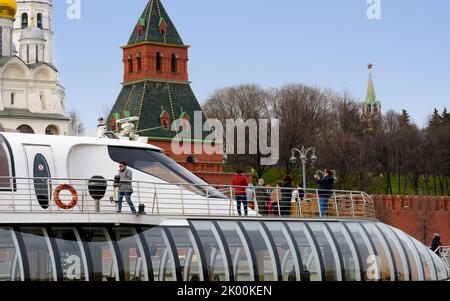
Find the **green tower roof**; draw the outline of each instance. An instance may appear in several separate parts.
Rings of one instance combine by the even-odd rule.
[[[159,43],[173,45],[184,45],[182,40],[160,0],[149,0],[149,1],[144,11],[141,16],[136,22],[136,24],[128,43],[127,46],[148,42]],[[165,29],[164,33],[161,32],[161,28]]]

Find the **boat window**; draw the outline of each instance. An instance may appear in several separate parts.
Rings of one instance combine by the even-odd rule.
[[[355,241],[362,264],[362,281],[376,281],[380,280],[380,260],[378,256],[372,246],[371,242],[369,238],[364,231],[362,227],[357,223],[351,222],[346,224],[349,230]]]
[[[322,258],[323,259],[325,276],[326,281],[342,281],[342,276],[341,267],[339,261],[339,256],[336,248],[330,234],[323,223],[307,223],[310,227],[313,234],[312,235],[316,238]]]
[[[396,236],[386,225],[381,223],[376,223],[377,227],[380,229],[392,251],[395,262],[397,274],[396,277],[398,281],[409,281],[409,265],[407,256],[404,254],[404,250],[402,246]]]
[[[367,231],[369,236],[373,243],[378,255],[379,261],[380,259],[381,279],[382,281],[386,281],[395,280],[395,271],[391,253],[389,247],[386,243],[384,237],[373,223],[363,223],[362,225]]]
[[[125,281],[148,281],[147,265],[144,253],[143,247],[140,240],[136,230],[132,228],[114,228],[115,237],[117,241],[119,247],[123,265]]]
[[[259,222],[242,222],[243,225],[247,233],[256,257],[256,264],[258,265],[258,269],[259,275],[257,276],[259,281],[278,281],[277,261],[279,262],[278,258],[278,254],[279,253],[275,254],[270,241],[271,237],[270,238],[263,228]]]
[[[227,258],[225,246],[220,236],[220,229],[217,229],[213,223],[209,221],[193,221],[192,223],[199,237],[205,254],[208,271],[208,275],[209,281],[231,281],[230,276],[230,267]]]
[[[312,236],[309,231],[304,224],[300,223],[288,223],[289,228],[292,232],[295,239],[296,246],[300,253],[302,259],[303,265],[303,273],[308,276],[311,281],[322,281],[322,274],[319,256],[318,251],[315,247]]]
[[[250,248],[246,239],[242,231],[236,222],[229,222],[221,221],[217,223],[225,237],[226,241],[231,257],[233,265],[234,277],[234,281],[255,281],[254,268],[254,264],[252,260]]]
[[[183,281],[205,281],[203,273],[202,264],[198,247],[196,244],[194,237],[190,229],[184,228],[170,228],[169,230],[175,243],[177,254],[179,259],[182,276]]]
[[[64,281],[85,281],[89,280],[87,269],[87,262],[81,239],[77,230],[70,228],[52,228],[52,233],[55,240],[60,258],[62,275]]]
[[[83,228],[83,238],[89,248],[90,257],[93,264],[93,275],[94,277],[93,281],[119,281],[119,274],[116,257],[110,236],[105,228]]]
[[[226,198],[225,196],[192,173],[162,153],[158,151],[147,149],[108,146],[109,154],[112,160],[118,163],[122,162],[126,162],[129,167],[133,168],[172,184],[192,184],[190,185],[183,185],[183,187],[195,193],[206,195],[207,192],[210,198]]]
[[[151,257],[151,261],[154,281],[176,281],[176,269],[174,261],[174,256],[167,236],[163,229],[158,227],[154,227],[156,228],[147,229],[143,232]]]
[[[433,281],[437,278],[435,266],[432,258],[428,252],[428,249],[424,247],[422,243],[411,237],[409,237],[415,246],[420,256],[424,270],[425,276],[425,280],[428,281]]]
[[[45,157],[41,154],[37,154],[35,157],[33,167],[33,173],[35,193],[37,198],[40,205],[43,209],[48,209],[49,205],[49,199],[51,198],[52,190],[52,186],[48,179],[51,178],[50,168]]]
[[[19,228],[24,242],[30,274],[30,281],[57,281],[56,265],[54,256],[49,237],[45,229],[43,228]]]
[[[418,255],[417,251],[411,241],[405,233],[392,227],[388,227],[396,233],[405,250],[410,264],[411,270],[411,281],[424,281],[424,273],[421,260],[419,255]]]
[[[19,281],[24,280],[22,259],[20,253],[15,234],[12,229],[8,228],[0,228],[0,281]]]
[[[11,180],[10,178],[12,177],[10,160],[7,146],[1,135],[0,136],[0,191],[3,190],[11,190]]]
[[[328,224],[335,239],[339,246],[344,267],[343,268],[345,275],[345,281],[361,281],[361,277],[359,259],[357,252],[351,238],[349,234],[345,228],[342,223],[330,223]]]
[[[303,277],[302,276],[300,268],[300,264],[297,259],[295,242],[291,240],[288,230],[283,223],[277,222],[266,222],[266,225],[273,239],[280,262],[281,269],[282,281],[301,281],[299,280],[308,281],[310,276],[304,272]]]

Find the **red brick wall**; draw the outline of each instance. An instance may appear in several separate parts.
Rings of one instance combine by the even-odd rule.
[[[427,245],[431,245],[431,241],[434,233],[439,233],[441,237],[441,241],[443,245],[450,245],[450,197],[414,196],[401,196],[373,195],[377,212],[377,218],[386,223],[400,229],[416,238]]]
[[[142,44],[123,49],[124,77],[124,83],[146,78],[187,81],[188,79],[188,49],[185,47],[180,47],[160,45],[150,44]],[[159,51],[162,55],[162,68],[161,72],[156,72],[156,55]],[[177,58],[177,73],[171,73],[171,62],[172,54],[176,54]],[[128,58],[131,54],[134,68],[132,73],[129,73],[128,64]],[[141,52],[142,70],[138,72],[137,56]]]

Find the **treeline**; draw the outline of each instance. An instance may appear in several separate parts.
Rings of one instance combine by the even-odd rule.
[[[264,177],[267,181],[274,182],[287,173],[293,176],[300,182],[302,166],[290,164],[291,150],[303,146],[314,146],[317,150],[316,154],[319,159],[315,166],[308,166],[307,176],[310,180],[317,169],[329,168],[337,171],[336,189],[362,190],[371,193],[406,194],[449,195],[450,161],[450,114],[445,107],[441,113],[436,109],[430,115],[427,127],[423,129],[412,123],[406,109],[400,113],[389,111],[378,118],[370,119],[363,115],[361,103],[347,92],[340,93],[300,84],[291,84],[275,89],[266,90],[256,85],[245,85],[217,90],[205,103],[204,110],[208,118],[217,118],[225,124],[226,119],[278,119],[280,123],[279,144],[280,159],[277,166],[264,166],[260,164],[261,154],[253,155],[227,155],[227,161],[234,169],[241,168],[254,171],[255,178]]]

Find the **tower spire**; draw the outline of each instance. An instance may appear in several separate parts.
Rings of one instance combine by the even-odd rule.
[[[365,101],[363,105],[363,109],[364,115],[365,115],[370,118],[379,116],[381,112],[381,103],[377,100],[376,93],[373,81],[372,74],[373,69],[374,65],[371,63],[367,65],[368,69],[369,75],[367,90],[366,97]]]

